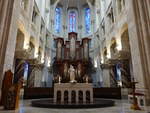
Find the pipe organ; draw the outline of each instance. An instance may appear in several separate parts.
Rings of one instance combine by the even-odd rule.
[[[83,38],[80,42],[77,38],[77,33],[69,33],[68,40],[66,41],[64,41],[64,38],[61,38],[59,37],[55,39],[57,45],[56,54],[57,52],[56,57],[57,61],[68,60],[76,61],[79,60],[84,60],[88,61],[89,59],[89,43],[91,39],[87,38]]]
[[[90,59],[89,54],[89,43],[91,39],[88,38],[84,38],[80,40],[78,40],[77,35],[77,33],[76,33],[72,32],[74,33],[69,33],[68,38],[68,40],[64,40],[64,38],[59,37],[55,39],[56,43],[56,56],[55,61],[53,65],[53,71],[55,82],[60,82],[60,81],[64,83],[72,82],[76,82],[81,83],[85,81],[85,78],[89,78],[89,82],[90,81],[90,77],[87,71],[88,70],[89,70]],[[70,70],[72,71],[69,71]]]

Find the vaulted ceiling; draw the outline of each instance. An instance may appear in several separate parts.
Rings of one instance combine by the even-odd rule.
[[[80,6],[78,5],[83,6],[88,4],[87,1],[91,2],[91,4],[94,4],[95,2],[95,0],[60,0],[59,1],[58,4],[62,6],[67,6],[68,8],[73,7],[77,7]],[[56,0],[51,0],[51,4],[53,4],[57,1],[59,0]]]
[[[66,5],[68,8],[73,7],[78,7],[80,5],[81,6],[87,4],[87,0],[60,0],[59,4],[60,3],[63,7],[64,6]]]

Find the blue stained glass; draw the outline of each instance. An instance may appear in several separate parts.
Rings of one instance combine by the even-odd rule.
[[[60,32],[61,24],[61,8],[56,8],[55,11],[55,32],[58,33]]]
[[[71,32],[75,32],[76,30],[76,13],[73,11],[69,13],[69,31]]]
[[[90,33],[91,20],[90,9],[91,8],[85,8],[85,29],[86,33]]]

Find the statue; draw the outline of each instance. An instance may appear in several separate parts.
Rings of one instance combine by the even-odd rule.
[[[76,74],[77,72],[77,77],[80,83],[81,82],[83,81],[81,80],[82,78],[81,79],[82,74],[81,76],[82,72],[82,68],[81,70],[82,67],[80,63],[79,63],[77,67]]]
[[[87,75],[85,80],[87,84],[88,82],[89,84],[89,77]]]
[[[60,83],[61,81],[61,77],[58,73],[54,78],[54,82],[56,83]]]
[[[68,64],[66,63],[64,63],[64,69],[63,76],[64,74],[63,78],[66,80],[68,80],[69,76],[68,78]]]
[[[68,71],[69,73],[70,79],[70,83],[76,83],[77,81],[75,79],[75,70],[73,66],[71,64],[70,67]]]
[[[61,82],[61,78],[62,77],[58,76],[58,81],[59,85]]]
[[[86,83],[91,83],[91,77],[89,75],[85,74],[83,78],[83,81]]]

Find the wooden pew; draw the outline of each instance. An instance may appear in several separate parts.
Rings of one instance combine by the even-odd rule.
[[[13,82],[12,84],[13,76],[13,72],[12,74],[11,70],[9,70],[5,72],[3,81],[2,82],[2,87],[1,91],[2,89],[2,94],[0,104],[1,105],[3,106],[5,103],[6,96],[8,92],[8,89],[12,86]]]
[[[22,86],[23,80],[21,77],[19,80],[16,84],[13,84],[12,79],[13,81],[13,72],[12,74],[11,70],[9,70],[6,72],[5,73],[2,85],[2,93],[1,102],[0,102],[3,107],[4,105],[4,109],[7,110],[16,110],[19,106],[19,101],[20,89]]]

